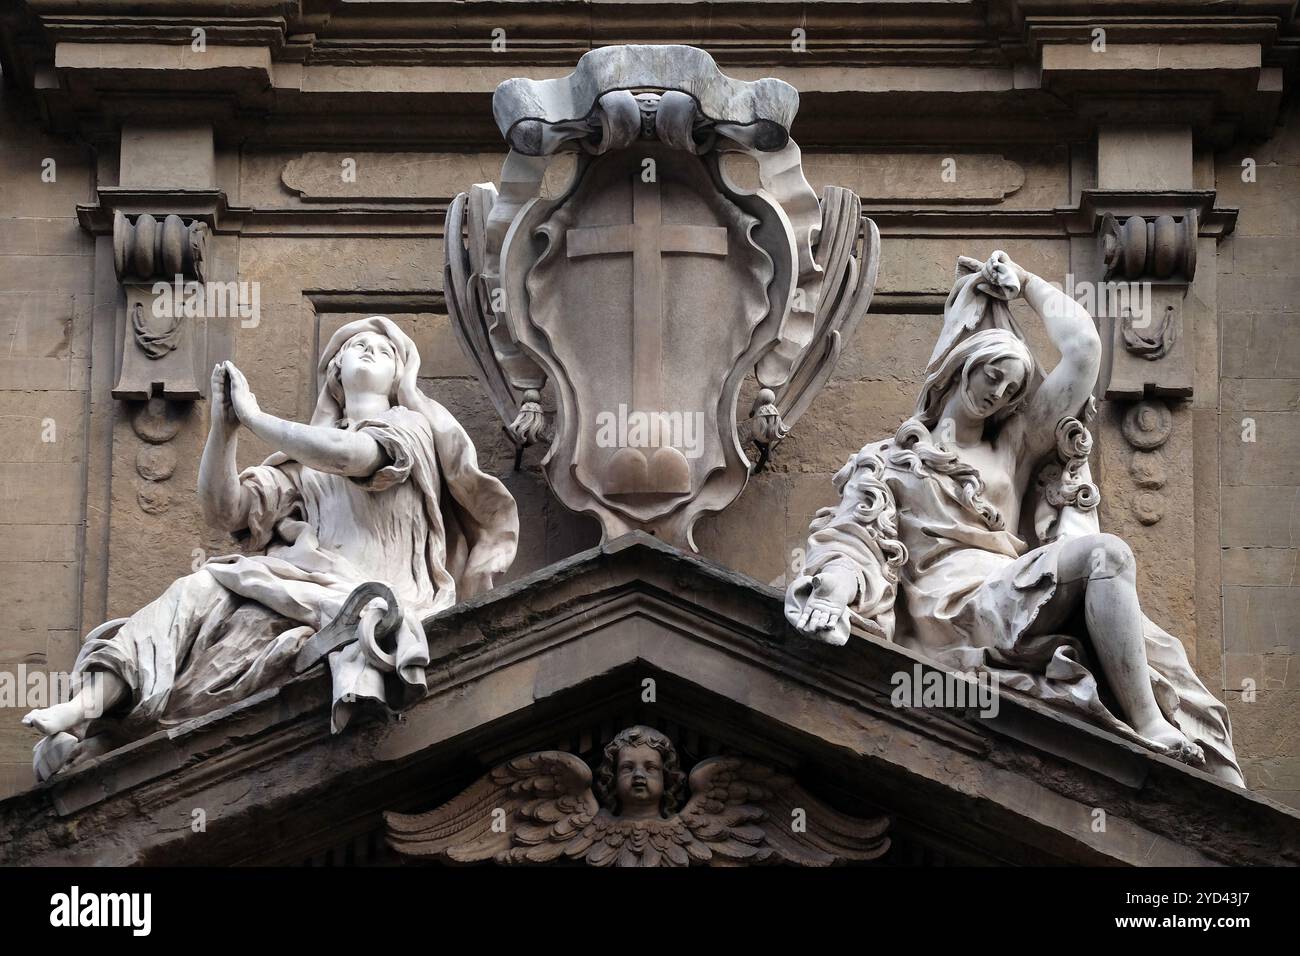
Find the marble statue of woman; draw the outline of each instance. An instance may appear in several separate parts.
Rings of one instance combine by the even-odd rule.
[[[333,684],[332,727],[341,731],[356,700],[386,700],[385,669],[408,698],[424,692],[428,651],[421,619],[488,588],[514,559],[518,534],[517,505],[500,481],[478,469],[475,447],[449,412],[418,389],[419,356],[413,341],[387,318],[376,316],[346,324],[333,335],[320,359],[321,392],[310,425],[283,420],[261,410],[244,376],[228,361],[213,369],[210,431],[200,466],[199,492],[206,521],[245,540],[244,553],[211,559],[130,617],[97,628],[84,642],[73,671],[80,688],[70,701],[29,713],[23,722],[47,736],[36,747],[37,774],[43,778],[70,762],[150,731],[204,714],[285,680],[303,643],[333,620],[356,586],[379,581],[395,595],[401,611],[393,647],[378,659],[364,651],[385,606],[371,601],[356,624],[359,638],[328,655]],[[259,466],[236,471],[236,439],[241,426],[279,450]]]
[[[985,263],[963,258],[914,413],[891,438],[865,446],[833,479],[843,500],[814,518],[802,572],[787,589],[786,616],[801,631],[831,643],[844,644],[854,623],[874,635],[898,641],[958,670],[991,672],[1003,687],[1075,709],[1131,739],[1243,786],[1234,754],[1226,708],[1196,678],[1180,642],[1145,617],[1138,598],[1134,554],[1121,538],[1100,532],[1095,511],[1099,498],[1086,464],[1092,441],[1085,427],[1101,362],[1101,342],[1089,313],[1060,290],[998,252]],[[1021,294],[1062,356],[1049,374],[1036,362],[1006,304]]]

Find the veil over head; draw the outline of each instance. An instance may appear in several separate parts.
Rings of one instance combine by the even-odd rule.
[[[955,346],[966,336],[984,329],[1006,329],[1024,341],[1025,336],[1015,319],[1008,304],[1020,291],[1018,284],[1006,285],[991,285],[983,272],[985,262],[961,255],[958,259],[954,283],[944,306],[944,323],[926,368],[927,375],[933,372]],[[995,252],[990,261],[1006,260],[1005,253]]]

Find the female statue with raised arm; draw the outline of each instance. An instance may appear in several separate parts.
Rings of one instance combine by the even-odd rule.
[[[491,586],[494,576],[508,569],[517,548],[518,520],[514,499],[497,479],[479,470],[474,446],[448,410],[418,390],[419,355],[412,340],[387,318],[375,316],[340,327],[322,353],[319,369],[322,385],[311,424],[282,420],[261,410],[243,375],[228,361],[213,369],[210,432],[200,465],[199,490],[206,521],[245,539],[245,553],[211,559],[135,614],[96,629],[83,644],[73,676],[86,678],[72,700],[28,714],[23,721],[46,735],[36,750],[37,774],[44,778],[77,757],[217,709],[286,679],[303,642],[334,620],[355,588],[369,581],[385,585],[401,605],[392,650],[364,653],[384,608],[372,602],[359,614],[358,638],[328,655],[333,682],[332,726],[339,731],[357,699],[386,700],[386,671],[408,697],[423,692],[428,654],[422,619]],[[259,466],[236,471],[236,436],[242,426],[279,450]]]
[[[986,264],[964,258],[945,310],[945,323],[914,412],[892,438],[864,446],[833,479],[842,501],[814,518],[803,573],[787,589],[786,615],[799,630],[832,643],[845,643],[852,622],[959,669],[991,672],[1004,687],[1076,709],[1143,744],[1240,784],[1226,709],[1195,676],[1180,642],[1144,617],[1137,592],[1134,555],[1123,540],[1099,530],[1095,511],[1099,498],[1086,467],[1091,441],[1085,427],[1101,362],[1101,342],[1089,314],[1066,294],[997,252]],[[1062,360],[1044,375],[1005,304],[1020,294],[1040,319]]]

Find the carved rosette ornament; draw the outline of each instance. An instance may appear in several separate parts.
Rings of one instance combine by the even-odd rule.
[[[448,212],[445,287],[455,330],[510,433],[520,447],[543,438],[542,390],[554,404],[554,427],[543,465],[550,487],[567,507],[597,516],[607,538],[638,528],[691,548],[691,528],[702,514],[726,507],[742,491],[752,467],[741,444],[736,412],[741,383],[752,370],[760,387],[750,434],[763,454],[788,433],[825,381],[869,304],[877,269],[878,232],[851,191],[828,186],[819,200],[802,173],[800,150],[788,133],[799,103],[796,90],[778,79],[743,82],[723,75],[707,52],[684,46],[622,46],[588,52],[568,77],[543,81],[515,78],[499,85],[493,100],[494,117],[511,150],[503,165],[501,191],[482,183],[454,200]],[[757,165],[761,190],[744,190],[729,179],[720,160],[727,153],[743,153]],[[542,180],[557,155],[577,154],[574,176],[556,198],[542,198]]]
[[[189,406],[159,398],[133,404],[129,419],[133,432],[141,441],[135,464],[137,474],[143,481],[137,488],[137,504],[144,513],[154,515],[166,513],[172,502],[170,486],[166,484],[174,473],[177,465],[176,453],[168,444],[178,435],[187,420]]]
[[[1152,525],[1160,521],[1164,514],[1164,496],[1157,493],[1168,482],[1163,453],[1159,451],[1172,435],[1172,414],[1167,404],[1157,398],[1134,403],[1129,407],[1122,421],[1121,431],[1134,450],[1130,465],[1130,474],[1140,491],[1133,500],[1132,507],[1135,516],[1143,525]]]
[[[388,843],[402,856],[418,861],[466,864],[491,861],[501,865],[539,865],[563,863],[625,867],[741,866],[783,864],[817,867],[877,859],[889,849],[888,817],[861,819],[842,814],[813,797],[788,776],[749,758],[726,756],[703,760],[685,775],[671,740],[651,727],[635,726],[621,731],[606,747],[595,778],[581,757],[558,751],[535,752],[504,762],[448,803],[424,814],[385,813]]]

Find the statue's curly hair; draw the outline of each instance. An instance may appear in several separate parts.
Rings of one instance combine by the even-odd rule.
[[[595,784],[596,794],[602,806],[612,813],[619,813],[616,784],[618,753],[622,748],[630,746],[648,746],[660,754],[663,766],[664,788],[661,803],[661,813],[667,817],[678,810],[685,795],[687,776],[680,768],[680,761],[674,746],[668,737],[655,729],[641,725],[635,725],[618,733],[604,749],[602,762],[597,772]]]

